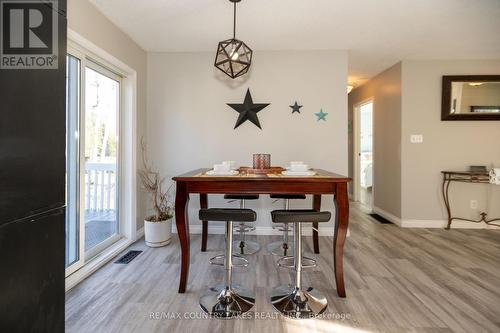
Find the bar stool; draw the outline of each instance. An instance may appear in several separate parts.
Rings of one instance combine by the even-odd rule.
[[[274,308],[284,315],[293,318],[301,319],[314,317],[324,312],[327,307],[327,300],[325,296],[311,287],[302,288],[302,272],[303,266],[302,259],[302,241],[301,237],[302,227],[302,223],[323,222],[328,222],[331,217],[331,212],[320,212],[313,210],[276,210],[271,212],[273,223],[294,223],[294,246],[293,269],[295,272],[295,283],[293,284],[278,286],[272,290],[270,299]]]
[[[256,242],[252,241],[246,240],[246,233],[250,232],[255,230],[255,227],[247,225],[243,221],[235,227],[239,234],[239,240],[234,241],[233,248],[233,253],[243,255],[250,255],[255,253],[260,250],[260,244]],[[246,200],[259,200],[259,194],[225,194],[224,197],[226,199],[231,201],[229,202],[240,200],[240,209],[245,209]]]
[[[287,256],[291,253],[293,253],[293,245],[289,243],[288,234],[291,230],[288,225],[288,223],[283,223],[279,230],[283,232],[283,240],[281,241],[275,242],[268,244],[267,248],[268,252],[274,255],[283,256]],[[272,194],[269,198],[275,199],[279,199],[283,200],[283,210],[290,210],[290,200],[302,199],[306,199],[306,195],[302,194]]]
[[[232,284],[232,279],[233,257],[232,253],[233,239],[233,222],[255,222],[256,218],[256,212],[250,209],[232,209],[210,208],[199,210],[199,216],[200,220],[213,221],[221,221],[226,222],[225,239],[226,248],[225,246],[224,266],[226,271],[224,284],[213,287],[204,295],[200,299],[200,306],[206,313],[217,318],[225,319],[234,317],[250,310],[255,303],[255,297],[253,292],[247,289]]]

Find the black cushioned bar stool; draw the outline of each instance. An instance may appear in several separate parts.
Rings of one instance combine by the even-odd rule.
[[[238,240],[234,241],[233,248],[233,253],[241,255],[250,255],[255,253],[260,250],[260,244],[256,242],[252,241],[246,240],[246,233],[255,230],[255,227],[248,225],[242,222],[235,227],[239,235]],[[240,201],[240,209],[246,209],[245,204],[247,200],[259,200],[259,194],[227,194],[223,197],[227,200],[234,201]]]
[[[224,266],[226,271],[224,284],[210,288],[209,292],[200,298],[200,307],[207,313],[216,318],[232,318],[250,310],[255,303],[255,297],[252,291],[246,289],[232,284],[232,277],[233,257],[232,253],[233,239],[233,222],[255,222],[256,218],[256,212],[250,209],[232,209],[211,208],[199,210],[199,216],[200,220],[213,221],[221,221],[226,222],[225,235],[225,247]]]
[[[326,297],[312,287],[302,288],[302,242],[301,237],[302,227],[302,223],[323,222],[328,222],[331,217],[331,212],[320,212],[313,210],[276,210],[271,212],[273,223],[294,223],[294,255],[293,259],[294,263],[293,268],[295,272],[295,284],[278,286],[271,291],[271,302],[274,308],[286,316],[293,318],[312,318],[325,311],[327,307],[327,301]]]
[[[283,231],[283,240],[281,241],[275,242],[268,244],[267,249],[271,254],[276,255],[283,256],[287,256],[293,253],[293,245],[289,241],[289,233],[290,229],[288,223],[283,223],[281,227],[280,231]],[[274,194],[270,195],[271,199],[283,200],[283,210],[290,210],[290,200],[306,199],[306,195],[302,194]]]

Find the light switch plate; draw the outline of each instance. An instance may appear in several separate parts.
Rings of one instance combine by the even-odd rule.
[[[476,200],[470,200],[470,208],[473,209],[477,209],[478,207],[478,201]]]
[[[410,141],[412,143],[423,143],[423,135],[419,134],[413,134],[412,136],[411,134]]]

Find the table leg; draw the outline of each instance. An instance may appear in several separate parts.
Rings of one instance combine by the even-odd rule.
[[[334,202],[336,210],[335,232],[334,239],[334,257],[335,275],[337,291],[339,297],[346,297],[343,273],[343,250],[347,232],[349,219],[349,204],[347,190],[347,183],[336,183],[336,190],[334,198]]]
[[[447,225],[444,229],[449,230],[452,222],[451,209],[449,198],[449,188],[451,181],[448,179],[446,174],[443,175],[442,192],[444,201],[447,213],[448,219]]]
[[[207,247],[208,227],[208,221],[202,221],[202,233],[201,252],[205,252]],[[202,193],[198,196],[200,196],[200,209],[204,209],[208,208],[208,200],[207,195],[206,193]]]
[[[185,293],[189,273],[190,257],[190,239],[189,234],[188,209],[189,195],[187,191],[186,184],[182,182],[177,182],[176,187],[175,212],[176,225],[181,247],[181,269],[178,293]]]
[[[319,248],[319,233],[318,231],[319,225],[317,222],[313,223],[313,241],[314,253],[318,254],[320,253]],[[314,195],[313,198],[313,209],[317,211],[321,211],[321,195]]]

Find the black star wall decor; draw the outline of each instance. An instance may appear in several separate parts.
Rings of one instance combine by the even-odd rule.
[[[292,114],[296,112],[300,114],[300,109],[302,106],[303,105],[298,105],[297,101],[296,100],[294,105],[290,105],[290,108],[292,108]]]
[[[271,103],[266,103],[254,104],[249,89],[247,89],[246,95],[243,104],[235,104],[227,103],[227,105],[239,113],[239,116],[235,125],[234,130],[247,120],[251,121],[254,124],[259,128],[262,129],[258,118],[257,113],[269,105]]]

